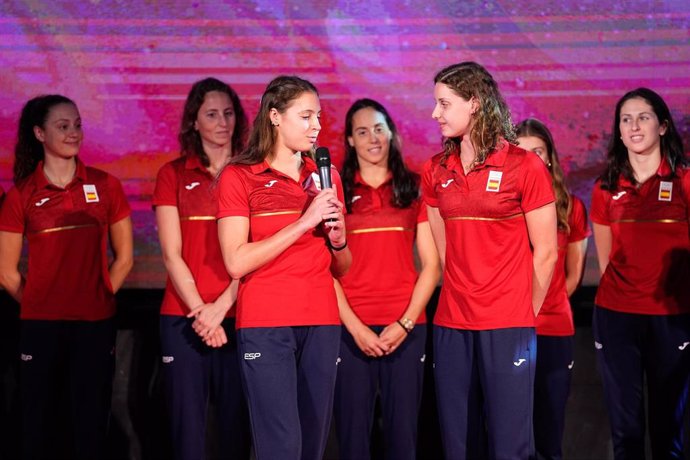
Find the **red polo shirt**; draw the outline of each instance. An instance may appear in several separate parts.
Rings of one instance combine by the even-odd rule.
[[[663,159],[656,174],[650,178],[638,188],[620,176],[618,190],[613,192],[602,190],[598,181],[593,189],[591,216],[593,222],[610,227],[612,235],[612,244],[609,263],[601,279],[595,300],[596,304],[608,309],[628,313],[662,315],[690,313],[690,273],[688,252],[690,248],[688,232],[688,208],[687,201],[690,196],[690,175],[688,169],[678,168],[674,178],[668,163]]]
[[[182,244],[182,257],[191,272],[200,296],[205,303],[214,302],[227,288],[232,281],[225,268],[219,244],[216,218],[217,202],[215,181],[196,155],[188,155],[165,164],[160,170],[157,177],[152,206],[176,206],[179,215]],[[185,316],[194,306],[186,306],[168,277],[160,314],[166,315]],[[233,307],[226,316],[231,318],[236,314]]]
[[[43,162],[39,163],[34,173],[8,192],[0,213],[0,231],[24,234],[28,243],[28,270],[19,316],[23,319],[50,320],[101,320],[114,316],[115,304],[108,269],[107,245],[109,226],[129,216],[130,209],[120,183],[115,177],[98,169],[87,167],[78,159],[75,177],[64,189],[49,183],[43,172]]]
[[[446,251],[443,284],[434,323],[445,327],[474,330],[483,330],[513,327],[534,327],[535,321],[532,304],[532,256],[524,214],[553,202],[554,198],[549,172],[538,156],[503,141],[498,150],[490,153],[485,162],[465,175],[459,156],[451,155],[443,162],[443,154],[438,154],[425,163],[422,181],[423,195],[427,205],[438,208],[445,225]]]
[[[339,315],[330,267],[332,257],[327,245],[327,237],[320,224],[312,231],[307,232],[278,256],[241,279],[238,296],[237,328],[313,325],[340,325]],[[266,238],[299,219],[318,192],[314,180],[317,169],[313,160],[305,155],[299,182],[271,168],[266,161],[253,165],[231,165],[225,168],[221,175],[218,187],[219,200],[217,217],[241,216],[249,218],[249,242],[255,242]],[[337,171],[332,168],[332,181],[342,202],[342,186]]]
[[[569,244],[582,241],[591,234],[587,221],[586,209],[582,201],[571,194],[572,206],[568,221],[571,231],[567,233],[559,229],[558,234],[558,259],[548,291],[541,309],[536,319],[537,335],[560,336],[569,336],[575,333],[571,307],[567,293],[566,282],[565,264]]]
[[[416,200],[408,208],[396,208],[391,203],[393,193],[392,176],[378,188],[374,188],[365,183],[357,171],[351,202],[351,212],[346,217],[346,225],[348,236],[348,244],[353,256],[353,261],[350,269],[346,275],[340,279],[349,303],[353,310],[364,323],[370,325],[387,325],[399,319],[408,307],[409,303],[418,275],[415,268],[413,251],[418,223],[427,221],[426,207],[421,199]],[[423,311],[416,322],[419,324],[427,322]]]

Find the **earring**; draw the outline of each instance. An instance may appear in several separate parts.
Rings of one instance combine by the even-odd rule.
[[[274,122],[271,124],[275,127],[277,127],[280,125],[278,123]]]

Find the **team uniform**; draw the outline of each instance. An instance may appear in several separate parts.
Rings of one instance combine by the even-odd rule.
[[[87,167],[78,158],[75,177],[64,189],[49,183],[43,172],[43,162],[39,163],[34,173],[8,192],[0,214],[0,231],[24,234],[28,242],[28,270],[20,310],[21,327],[20,366],[23,442],[23,455],[28,458],[40,458],[51,454],[44,451],[49,428],[44,425],[45,415],[55,398],[56,383],[66,368],[75,438],[75,457],[80,458],[103,458],[110,406],[112,373],[114,368],[115,325],[113,319],[115,312],[115,301],[108,271],[107,243],[110,226],[129,216],[130,210],[120,183],[116,178],[98,169]]]
[[[591,233],[588,226],[586,210],[582,201],[575,196],[571,196],[571,211],[568,217],[569,232],[558,229],[558,258],[547,294],[536,320],[537,346],[537,359],[534,390],[534,430],[536,451],[539,459],[562,459],[561,447],[564,427],[566,402],[570,391],[571,371],[574,365],[573,354],[573,336],[575,332],[571,307],[567,293],[565,263],[569,244],[579,242],[588,238]]]
[[[393,354],[377,358],[366,357],[357,346],[351,334],[344,327],[342,332],[335,397],[334,414],[342,459],[364,459],[370,457],[370,440],[377,391],[380,387],[384,424],[385,456],[391,459],[416,459],[417,426],[419,406],[421,401],[426,339],[426,317],[423,311],[414,328]],[[396,208],[391,203],[393,193],[392,176],[377,189],[365,183],[357,171],[351,202],[352,213],[346,215],[348,242],[354,261],[348,272],[340,281],[352,310],[367,325],[378,334],[387,326],[402,317],[408,306],[418,276],[415,268],[413,250],[418,223],[427,221],[426,207],[420,198],[407,208]]]
[[[243,277],[240,282],[237,305],[237,325],[242,377],[248,404],[255,451],[258,459],[314,459],[323,457],[331,417],[340,331],[340,319],[330,266],[332,258],[322,225],[302,235],[298,240],[272,260]],[[252,165],[229,165],[222,173],[218,187],[219,203],[217,217],[240,216],[249,218],[249,242],[255,242],[267,238],[300,218],[318,192],[318,177],[316,165],[312,159],[304,156],[299,182],[271,168],[266,161]],[[332,168],[334,185],[342,202],[342,188],[338,174]]]
[[[192,328],[193,320],[186,317],[192,307],[185,304],[168,278],[161,308],[160,324],[162,363],[175,457],[181,459],[196,459],[205,452],[207,409],[210,395],[217,409],[219,451],[224,458],[240,459],[249,458],[250,442],[248,414],[241,384],[235,332],[235,308],[230,308],[223,323],[229,343],[220,348],[208,347]],[[196,155],[188,155],[165,164],[158,173],[152,206],[173,206],[177,208],[180,219],[182,257],[192,274],[198,293],[205,303],[213,302],[226,290],[232,281],[225,268],[219,244],[216,219],[217,207],[214,179]]]
[[[434,322],[434,368],[442,438],[447,458],[527,458],[533,451],[532,421],[536,342],[532,295],[532,256],[524,214],[555,201],[550,176],[540,158],[504,141],[485,161],[465,175],[459,156],[439,154],[431,158],[424,166],[422,189],[427,205],[438,208],[445,225],[446,252],[443,285]],[[486,433],[488,436],[488,453],[484,451]]]
[[[596,350],[612,432],[615,458],[643,458],[645,428],[643,392],[643,380],[646,375],[649,413],[648,418],[653,458],[683,458],[682,423],[686,403],[690,361],[690,274],[688,226],[688,198],[690,194],[690,174],[686,168],[677,168],[675,174],[663,158],[657,173],[638,187],[620,176],[618,190],[605,192],[597,182],[593,191],[591,215],[592,222],[610,227],[612,240],[609,262],[603,275],[596,295],[593,328]]]

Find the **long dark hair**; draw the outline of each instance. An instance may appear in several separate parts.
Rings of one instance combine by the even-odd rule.
[[[434,84],[441,83],[447,86],[458,95],[467,100],[474,98],[478,101],[479,107],[476,113],[472,115],[474,121],[474,125],[470,134],[470,139],[475,150],[476,156],[472,166],[483,163],[490,152],[496,148],[500,139],[504,138],[510,142],[515,142],[515,134],[510,111],[498,88],[498,84],[487,70],[482,66],[474,62],[468,61],[446,67],[436,74],[434,78]],[[457,138],[446,138],[444,142],[445,157],[459,152],[461,139]]]
[[[645,100],[652,108],[660,124],[666,126],[666,130],[660,141],[660,148],[662,159],[666,159],[674,173],[677,167],[687,165],[688,161],[685,155],[681,138],[676,128],[668,107],[663,98],[651,89],[640,87],[625,94],[617,103],[615,108],[613,128],[607,151],[607,165],[605,171],[600,177],[602,190],[617,191],[619,179],[621,175],[633,184],[637,184],[632,167],[630,163],[627,150],[621,138],[620,123],[620,112],[624,103],[630,99],[639,98]]]
[[[61,104],[70,104],[76,107],[76,104],[70,99],[64,96],[56,94],[38,96],[29,100],[23,107],[20,117],[18,127],[17,141],[15,147],[15,160],[13,170],[13,179],[16,184],[33,173],[38,165],[44,158],[44,149],[43,145],[36,137],[34,131],[34,127],[45,128],[45,123],[52,108]]]
[[[556,204],[558,227],[569,234],[570,229],[568,221],[572,206],[570,194],[565,183],[564,173],[561,167],[558,155],[552,135],[549,129],[539,120],[533,118],[529,118],[519,123],[516,127],[516,137],[524,137],[533,136],[542,140],[546,146],[548,162],[547,166],[552,178],[552,184],[556,197]]]
[[[273,79],[268,85],[261,99],[260,108],[256,116],[249,136],[249,140],[246,149],[239,155],[232,158],[230,164],[255,164],[263,162],[268,155],[273,151],[277,137],[277,132],[270,119],[270,109],[275,109],[280,113],[284,113],[293,101],[306,92],[312,92],[318,96],[318,91],[312,83],[296,76],[280,76]]]
[[[215,78],[206,78],[193,84],[185,102],[178,139],[181,149],[181,155],[197,155],[204,166],[208,167],[210,163],[208,156],[204,151],[200,134],[194,127],[200,109],[208,92],[216,91],[227,94],[232,104],[235,117],[235,126],[231,138],[231,155],[235,155],[242,151],[246,143],[248,128],[248,120],[237,93],[227,84]]]
[[[409,207],[419,195],[418,186],[418,176],[409,170],[404,163],[401,151],[400,138],[395,124],[385,107],[375,100],[364,98],[354,102],[346,114],[344,135],[345,157],[342,172],[342,180],[347,211],[351,213],[351,201],[353,193],[355,175],[359,167],[358,160],[355,148],[350,145],[347,138],[353,135],[353,117],[356,112],[365,108],[371,108],[383,115],[391,133],[388,161],[388,169],[392,172],[393,196],[391,202],[393,206],[400,208]]]

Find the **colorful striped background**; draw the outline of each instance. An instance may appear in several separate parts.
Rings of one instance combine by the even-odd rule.
[[[11,160],[18,114],[24,102],[35,94],[61,92],[78,101],[86,133],[82,158],[120,177],[134,209],[137,266],[127,284],[132,287],[161,287],[164,280],[150,204],[154,176],[160,165],[176,156],[176,134],[183,102],[192,81],[211,75],[223,79],[235,87],[252,119],[265,84],[277,74],[298,74],[314,82],[321,92],[324,128],[319,143],[330,147],[337,160],[341,157],[343,117],[351,101],[364,96],[379,99],[389,108],[400,128],[408,161],[416,169],[440,147],[438,128],[431,118],[433,74],[443,66],[464,60],[476,60],[490,69],[499,82],[517,121],[528,116],[536,116],[552,128],[572,189],[588,203],[593,179],[601,168],[615,102],[626,90],[645,85],[661,93],[672,108],[687,147],[690,143],[690,3],[686,1],[635,2],[553,1],[327,1],[277,2],[273,0],[241,1],[55,1],[51,2],[3,0],[0,12],[0,183],[6,190],[11,184]],[[596,283],[595,264],[590,260],[586,282]]]

